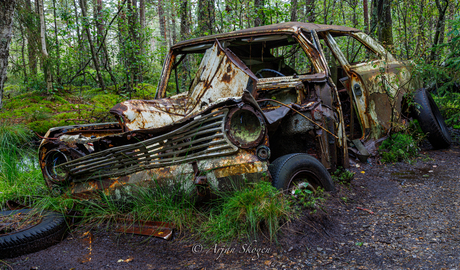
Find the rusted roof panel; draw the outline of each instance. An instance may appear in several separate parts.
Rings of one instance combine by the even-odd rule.
[[[178,48],[185,47],[196,44],[209,42],[216,39],[222,40],[241,36],[256,35],[271,34],[279,32],[280,33],[290,32],[295,33],[301,29],[305,31],[309,31],[314,30],[318,32],[327,31],[350,32],[361,32],[361,30],[355,28],[343,26],[335,25],[329,25],[309,23],[297,22],[285,22],[287,23],[282,23],[262,26],[258,27],[251,28],[213,35],[196,38],[180,42],[172,46],[173,50]]]

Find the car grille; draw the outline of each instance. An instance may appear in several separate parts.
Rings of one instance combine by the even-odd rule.
[[[225,109],[195,119],[191,122],[169,133],[150,139],[136,143],[107,149],[100,152],[90,154],[80,158],[62,164],[71,177],[72,181],[77,182],[89,180],[100,179],[108,177],[118,177],[144,170],[186,163],[208,158],[236,153],[239,149],[227,140],[224,130],[224,120],[229,110]]]

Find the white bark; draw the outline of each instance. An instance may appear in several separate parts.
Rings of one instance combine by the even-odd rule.
[[[4,84],[7,78],[7,71],[9,52],[9,45],[11,40],[12,34],[12,27],[13,17],[16,1],[12,0],[0,0],[0,109],[2,109],[3,101],[3,92]]]
[[[45,30],[46,32],[45,24],[44,11],[43,0],[37,0],[39,13],[40,23],[40,31],[41,47],[43,62],[43,67],[45,75],[48,94],[52,91],[53,87],[52,82],[52,76],[50,68],[49,57],[49,55],[47,51]]]
[[[43,0],[38,0],[39,9],[40,27],[40,33],[41,45],[41,49],[43,56],[47,57],[49,56],[47,50],[46,44],[46,40],[45,29],[46,31],[45,24],[44,11]]]

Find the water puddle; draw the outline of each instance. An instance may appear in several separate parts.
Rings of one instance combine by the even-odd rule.
[[[406,170],[408,171],[404,171],[391,173],[391,175],[401,179],[415,179],[419,176],[415,172],[411,170]]]

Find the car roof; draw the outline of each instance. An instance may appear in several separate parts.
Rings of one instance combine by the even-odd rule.
[[[218,34],[200,37],[180,42],[174,45],[173,45],[171,49],[177,49],[179,48],[197,44],[204,43],[217,39],[224,39],[241,36],[271,34],[279,32],[283,32],[284,33],[289,32],[296,33],[300,29],[307,31],[315,30],[317,32],[329,31],[340,32],[361,32],[361,30],[354,28],[345,26],[333,25],[317,24],[313,23],[293,22],[287,22],[283,23],[268,25],[240,30]]]

